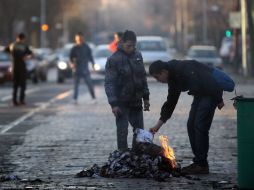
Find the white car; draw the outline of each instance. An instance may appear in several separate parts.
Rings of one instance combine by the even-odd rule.
[[[194,45],[189,48],[187,55],[185,59],[190,60],[195,60],[202,63],[207,65],[209,66],[216,67],[220,69],[224,68],[223,67],[223,63],[222,60],[219,55],[215,46],[201,45]]]
[[[144,64],[149,66],[151,63],[157,60],[166,61],[168,61],[172,59],[172,55],[170,55],[169,50],[166,43],[165,38],[158,36],[138,36],[137,39],[137,49],[141,52],[143,59]]]
[[[112,55],[112,53],[109,49],[109,45],[107,44],[102,44],[104,45],[99,45],[95,48],[94,53],[94,61],[95,63],[94,68],[96,72],[100,73],[104,73],[105,71],[105,67],[107,60],[108,57]]]

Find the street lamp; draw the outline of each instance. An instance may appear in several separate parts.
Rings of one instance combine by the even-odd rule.
[[[36,29],[40,21],[39,22],[39,17],[35,16],[32,16],[30,19],[30,20],[32,24],[32,29],[31,40],[32,44],[34,47],[38,47],[38,41],[37,36],[38,34]]]
[[[203,43],[206,44],[207,42],[207,0],[203,0],[203,30],[202,28],[203,34]]]
[[[41,47],[45,47],[46,45],[46,32],[45,30],[44,32],[42,28],[45,23],[46,19],[46,2],[45,0],[41,0],[40,2],[41,6],[40,15],[40,23],[41,27],[40,32],[40,45]]]

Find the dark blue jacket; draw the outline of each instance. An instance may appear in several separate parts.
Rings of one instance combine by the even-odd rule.
[[[91,49],[90,48],[86,43],[81,44],[83,45],[75,45],[71,50],[70,54],[70,58],[71,62],[75,63],[76,65],[76,69],[74,74],[79,75],[80,75],[84,74],[89,73],[89,69],[88,65],[89,61],[93,64],[94,64],[94,62]]]
[[[161,109],[161,115],[160,120],[166,122],[171,116],[174,110],[179,98],[181,92],[188,91],[188,95],[199,96],[209,96],[213,98],[218,104],[222,101],[222,95],[223,91],[216,81],[212,75],[213,68],[207,66],[194,60],[173,60],[168,62],[167,70],[169,71],[168,88],[168,92],[167,101],[163,105]]]
[[[25,79],[26,77],[26,72],[27,72],[25,60],[24,58],[29,55],[32,55],[32,52],[26,44],[22,42],[15,42],[13,43],[7,47],[5,49],[6,52],[11,53],[11,54],[13,58],[13,75],[14,79],[18,74],[19,76],[22,75]]]

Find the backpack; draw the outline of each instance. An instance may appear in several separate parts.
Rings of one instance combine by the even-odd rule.
[[[220,70],[216,68],[214,68],[212,74],[213,77],[216,81],[219,86],[225,91],[232,92],[234,90],[235,86],[235,84],[233,80],[226,74]]]

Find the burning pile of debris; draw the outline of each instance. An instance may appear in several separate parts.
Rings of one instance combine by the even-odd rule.
[[[113,178],[153,178],[157,180],[162,181],[172,176],[180,176],[180,165],[176,163],[173,151],[168,145],[167,136],[159,136],[162,143],[162,147],[155,144],[151,143],[151,137],[147,140],[138,140],[140,136],[138,134],[137,139],[137,143],[134,150],[120,151],[117,150],[109,154],[108,162],[101,167],[95,164],[89,169],[83,170],[77,174],[77,177],[95,177],[97,176]]]

